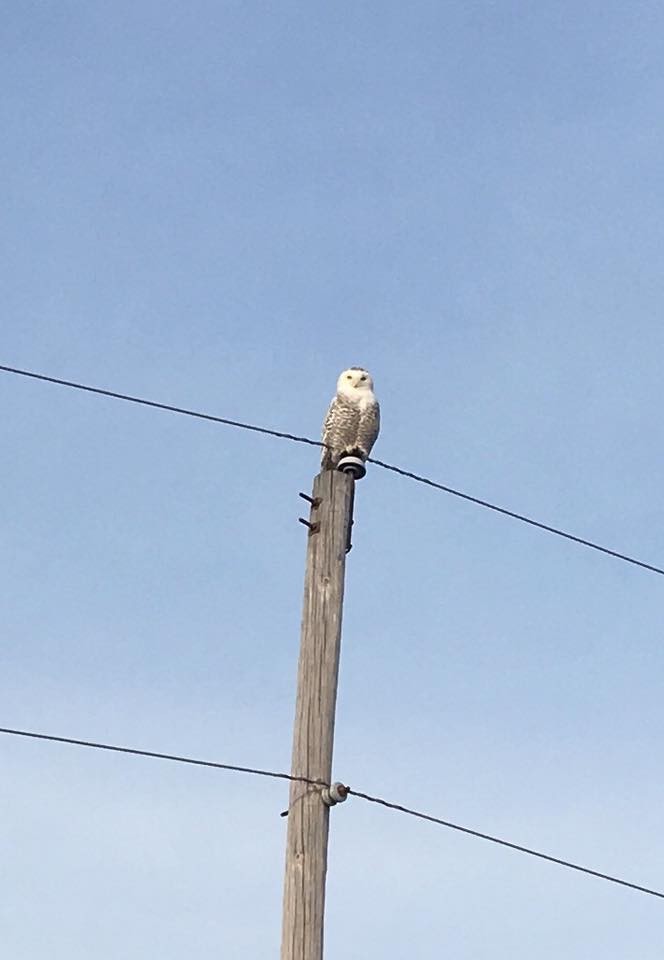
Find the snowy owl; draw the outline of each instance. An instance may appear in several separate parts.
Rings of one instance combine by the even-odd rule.
[[[346,454],[357,456],[366,461],[378,436],[380,421],[379,405],[374,394],[372,376],[361,367],[351,367],[340,374],[337,383],[337,392],[330,405],[323,426],[322,439],[324,446],[321,464],[323,470],[335,469],[341,457]]]

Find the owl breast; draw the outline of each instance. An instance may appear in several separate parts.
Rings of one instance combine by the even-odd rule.
[[[366,460],[377,437],[379,426],[379,408],[375,398],[360,398],[356,401],[342,396],[337,396],[332,402],[325,421],[323,432],[323,442],[326,446],[322,460],[324,469],[333,469],[342,455],[349,454],[357,455]]]

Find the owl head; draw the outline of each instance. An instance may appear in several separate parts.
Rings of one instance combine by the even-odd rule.
[[[373,392],[373,379],[367,370],[359,367],[352,367],[343,371],[340,375],[337,382],[337,393],[351,397],[356,397],[359,395]]]

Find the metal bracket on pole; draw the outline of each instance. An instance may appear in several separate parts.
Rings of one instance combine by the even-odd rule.
[[[318,497],[312,497],[300,491],[299,496],[311,505],[311,516],[320,507],[322,500]],[[308,520],[299,516],[298,521],[307,527],[310,535],[313,534],[318,533],[320,529],[320,522],[313,520]]]

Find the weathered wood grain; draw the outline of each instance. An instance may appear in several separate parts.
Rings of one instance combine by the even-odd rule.
[[[353,479],[344,473],[329,470],[315,477],[312,496],[320,505],[312,507],[310,522],[318,525],[316,532],[309,532],[308,542],[291,775],[331,783],[335,714],[340,650],[346,550],[351,518]],[[281,960],[322,960],[325,888],[329,818],[329,809],[322,801],[319,788],[292,782],[290,792],[284,894]]]

